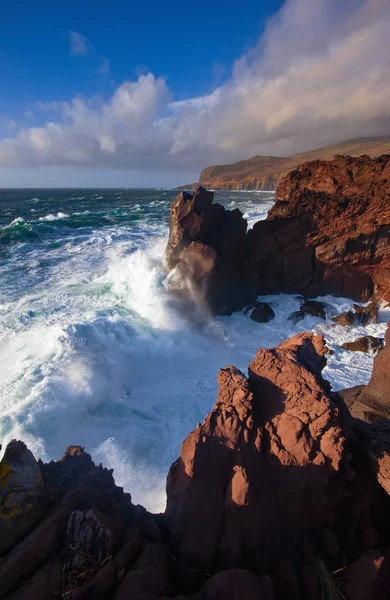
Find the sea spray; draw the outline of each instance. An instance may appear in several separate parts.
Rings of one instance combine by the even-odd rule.
[[[259,347],[272,347],[298,331],[312,330],[323,333],[335,354],[329,357],[324,374],[336,389],[366,382],[369,378],[374,355],[343,351],[339,344],[366,333],[382,336],[390,311],[382,310],[379,324],[349,329],[308,316],[295,326],[286,318],[300,306],[296,296],[267,296],[276,314],[275,320],[265,324],[255,323],[241,312],[228,317],[189,319],[177,307],[166,287],[167,274],[160,265],[167,239],[169,207],[175,191],[40,191],[36,195],[26,192],[8,199],[0,197],[0,204],[13,213],[2,222],[3,232],[17,215],[25,219],[11,226],[31,227],[35,237],[15,239],[2,247],[0,305],[0,440],[3,446],[14,437],[25,440],[36,455],[46,460],[60,457],[68,444],[83,444],[96,460],[113,469],[116,481],[132,494],[134,502],[140,502],[152,510],[163,510],[165,502],[165,479],[169,466],[179,456],[181,442],[212,407],[216,398],[218,369],[232,363],[244,371]],[[224,192],[216,195],[228,207],[239,206],[247,216],[250,227],[257,219],[265,217],[273,201],[269,194]],[[329,298],[327,312],[329,318],[351,306],[350,300]],[[44,217],[60,214],[70,216],[51,220]]]

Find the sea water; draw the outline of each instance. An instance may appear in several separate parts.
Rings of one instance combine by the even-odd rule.
[[[181,442],[213,406],[217,392],[218,369],[231,363],[246,371],[258,348],[274,346],[295,333],[307,330],[324,333],[328,344],[334,351],[323,373],[335,389],[368,382],[374,355],[348,352],[339,345],[366,333],[383,336],[390,311],[380,310],[380,324],[348,328],[309,316],[295,326],[287,317],[300,306],[296,296],[265,296],[277,315],[267,324],[254,323],[242,311],[229,317],[209,318],[195,326],[176,312],[164,285],[166,277],[161,262],[168,235],[169,205],[177,193],[173,190],[0,190],[0,442],[4,447],[11,438],[23,439],[36,456],[46,461],[59,458],[68,444],[82,444],[97,463],[113,469],[116,482],[132,494],[133,500],[154,511],[165,510],[165,480],[170,465],[179,455]],[[250,225],[266,216],[273,203],[273,194],[268,192],[229,192],[216,192],[216,200],[228,208],[240,207]],[[326,297],[328,318],[351,307],[351,300]]]

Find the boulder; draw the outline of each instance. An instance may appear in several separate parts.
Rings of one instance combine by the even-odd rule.
[[[312,315],[324,320],[326,320],[326,314],[324,309],[327,305],[326,303],[312,300],[305,299],[301,306],[300,311],[306,314]]]
[[[274,318],[275,314],[272,308],[269,303],[263,302],[258,302],[256,301],[249,306],[245,310],[245,314],[250,312],[250,319],[259,323],[264,323],[268,322]]]
[[[355,316],[356,322],[364,326],[371,323],[376,324],[378,319],[378,307],[376,303],[372,302],[365,306],[361,307],[361,306],[354,304],[353,307],[355,311]]]
[[[340,346],[346,350],[358,352],[362,352],[367,353],[371,351],[378,351],[384,347],[383,340],[370,335],[360,337],[353,341],[344,343]]]
[[[336,316],[332,318],[332,321],[339,325],[347,327],[351,326],[355,324],[355,313],[351,311],[345,311]]]

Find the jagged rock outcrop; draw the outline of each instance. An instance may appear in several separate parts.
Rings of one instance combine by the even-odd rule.
[[[276,348],[259,350],[249,367],[248,378],[232,365],[219,371],[219,394],[213,410],[183,443],[180,458],[172,465],[167,481],[167,509],[164,515],[153,515],[131,502],[131,496],[115,485],[112,472],[94,464],[90,456],[79,446],[70,446],[60,461],[45,464],[36,460],[22,442],[11,441],[0,463],[0,600],[242,600],[323,600],[323,588],[330,585],[348,600],[387,600],[390,587],[390,427],[387,419],[373,425],[350,416],[340,394],[333,393],[321,373],[326,361],[326,348],[323,336],[304,332],[284,342]],[[377,355],[372,380],[365,390],[382,405],[388,401],[388,345]]]
[[[314,558],[304,558],[305,552],[309,555],[310,538],[332,520],[332,511],[344,492],[346,483],[353,475],[348,465],[348,455],[345,449],[346,422],[327,384],[321,377],[325,350],[324,337],[301,333],[272,350],[259,350],[249,369],[249,380],[233,366],[222,369],[219,376],[219,395],[214,409],[207,417],[204,424],[191,433],[183,444],[180,459],[172,466],[167,483],[167,516],[173,547],[178,557],[197,569],[212,573],[222,568],[248,568],[257,573],[277,572],[276,581],[280,594],[293,594],[293,587],[300,589],[302,572],[294,568],[296,563],[306,564],[307,572],[312,574]]]
[[[238,209],[229,212],[221,205],[213,202],[213,194],[200,187],[192,195],[182,191],[171,204],[169,227],[170,233],[164,260],[167,269],[174,269],[169,280],[170,289],[177,292],[184,292],[197,304],[215,313],[229,313],[248,303],[254,296],[248,287],[241,287],[238,278],[238,251],[244,240],[248,224]]]
[[[357,386],[351,390],[343,390],[341,393],[347,405],[352,416],[371,423],[390,419],[390,324],[386,333],[384,349],[380,350],[374,360],[373,372],[369,383],[365,386]]]
[[[390,290],[390,155],[374,159],[364,156],[357,158],[341,156],[327,162],[319,161],[305,164],[288,174],[278,186],[275,205],[269,213],[267,220],[258,222],[247,236],[245,246],[246,257],[241,264],[247,280],[252,283],[257,282],[260,293],[303,293],[308,295],[331,294],[350,297],[359,300],[368,300],[373,294],[378,298],[389,298]]]
[[[378,158],[339,156],[330,161],[316,161],[304,164],[287,175],[277,187],[276,201],[266,220],[257,222],[246,234],[246,224],[239,211],[225,211],[219,204],[212,205],[212,194],[199,187],[193,197],[183,191],[172,204],[170,222],[170,236],[165,257],[167,268],[176,267],[180,275],[177,280],[186,281],[186,287],[208,304],[212,312],[229,312],[250,303],[260,294],[297,293],[309,296],[332,294],[365,301],[372,297],[390,300],[390,154]]]

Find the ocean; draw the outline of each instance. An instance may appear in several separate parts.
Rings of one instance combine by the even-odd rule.
[[[4,447],[11,438],[23,439],[36,456],[46,461],[59,458],[68,444],[82,444],[97,463],[113,469],[116,482],[132,494],[133,500],[156,512],[165,508],[165,479],[170,465],[179,455],[181,442],[212,407],[216,398],[218,369],[232,363],[245,371],[258,348],[274,346],[295,333],[307,330],[324,333],[329,346],[334,350],[323,373],[335,389],[368,382],[374,355],[348,352],[339,345],[366,333],[383,337],[390,310],[380,309],[380,324],[347,328],[309,316],[295,326],[286,318],[300,306],[296,296],[264,297],[274,308],[277,317],[267,324],[254,323],[242,311],[229,317],[207,318],[201,323],[190,323],[177,313],[164,286],[166,274],[160,265],[168,235],[169,205],[177,193],[173,190],[42,189],[38,190],[0,190],[0,442]],[[229,208],[240,207],[250,225],[266,216],[274,201],[272,192],[227,192],[216,192],[216,200]],[[329,318],[348,308],[353,304],[349,299],[325,297]]]

